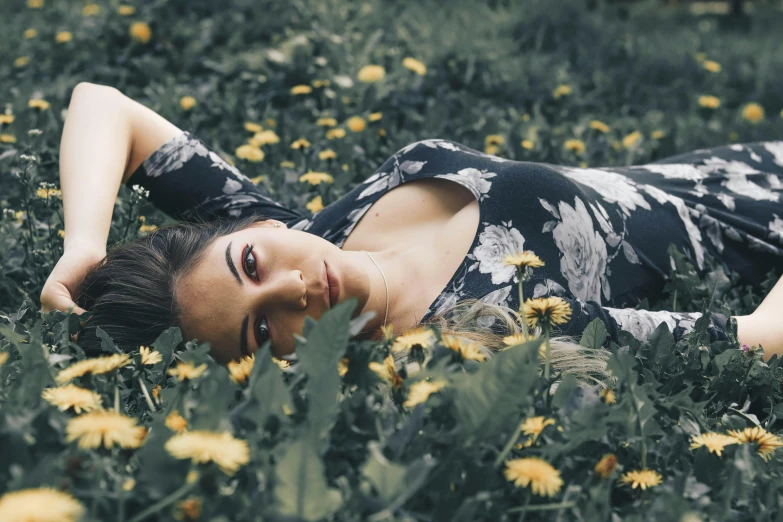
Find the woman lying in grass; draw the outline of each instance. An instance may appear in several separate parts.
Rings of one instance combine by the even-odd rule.
[[[620,327],[643,339],[664,321],[678,338],[692,329],[700,314],[632,309],[643,297],[652,300],[661,293],[671,262],[667,249],[671,242],[701,270],[708,252],[756,286],[771,269],[783,266],[783,142],[744,144],[696,151],[646,165],[595,169],[505,160],[447,140],[431,139],[406,145],[345,196],[310,216],[281,206],[199,140],[113,88],[83,83],[74,90],[62,138],[60,164],[65,216],[65,251],[42,290],[42,308],[93,313],[79,337],[85,349],[99,347],[94,328],[101,327],[121,346],[147,345],[169,326],[180,326],[185,337],[210,342],[214,359],[225,363],[269,346],[277,358],[292,353],[306,315],[318,319],[331,307],[353,297],[359,301],[355,313],[374,311],[361,336],[377,339],[383,327],[402,333],[429,321],[450,332],[479,341],[487,351],[501,348],[504,336],[521,333],[517,269],[506,256],[526,251],[534,253],[516,261],[536,268],[524,286],[525,298],[560,297],[563,335],[579,334],[592,319],[601,318],[615,342]],[[186,223],[161,229],[105,254],[114,201],[121,182],[142,187],[156,206]],[[763,345],[767,355],[783,352],[783,284],[781,280],[753,314],[736,317],[740,343]],[[553,342],[553,360],[563,368],[599,372],[606,354],[590,353],[562,337]],[[726,339],[726,316],[714,313],[710,330],[713,340]],[[311,182],[328,179],[328,174],[308,173]],[[277,135],[269,131],[258,139],[274,141]]]

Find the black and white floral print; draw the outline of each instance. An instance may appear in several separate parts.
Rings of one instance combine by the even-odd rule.
[[[167,212],[185,219],[260,214],[286,222],[290,228],[318,235],[340,247],[376,201],[399,185],[420,179],[437,178],[459,183],[470,191],[479,203],[481,218],[475,237],[461,265],[421,318],[422,322],[467,297],[519,309],[516,270],[502,262],[504,255],[523,250],[533,250],[547,265],[537,269],[525,288],[525,297],[561,296],[572,305],[572,319],[560,329],[567,334],[579,334],[592,319],[602,319],[614,341],[621,328],[644,340],[660,324],[665,322],[678,338],[692,329],[701,314],[638,310],[633,308],[643,299],[655,300],[674,262],[666,251],[671,242],[701,270],[709,253],[748,282],[757,286],[769,271],[783,268],[783,141],[731,145],[694,151],[644,165],[624,167],[582,168],[506,160],[445,139],[429,139],[406,145],[346,195],[315,214],[304,215],[285,208],[189,133],[182,133],[155,152],[127,182],[148,188],[152,201]],[[725,339],[726,316],[713,313],[710,333],[713,339]]]

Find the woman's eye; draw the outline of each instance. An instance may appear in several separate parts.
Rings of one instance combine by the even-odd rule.
[[[246,249],[244,258],[243,262],[245,271],[248,276],[253,280],[258,281],[257,267],[255,258],[252,253],[253,246]]]
[[[255,333],[256,337],[257,345],[259,348],[270,339],[270,332],[267,326],[265,317],[257,324]]]

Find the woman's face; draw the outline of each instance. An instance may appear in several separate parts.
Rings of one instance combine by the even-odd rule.
[[[363,310],[369,295],[369,282],[366,274],[357,263],[351,252],[344,252],[333,244],[313,234],[288,229],[279,221],[267,220],[228,235],[219,237],[209,245],[205,256],[194,269],[177,283],[176,297],[182,312],[182,329],[188,338],[210,343],[212,356],[220,363],[241,358],[258,350],[267,340],[271,340],[272,353],[278,357],[295,352],[294,332],[301,334],[306,315],[318,320],[330,307],[326,268],[339,279],[340,292],[338,303],[355,296],[359,301],[353,317]]]

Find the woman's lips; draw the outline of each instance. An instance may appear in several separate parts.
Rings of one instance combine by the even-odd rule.
[[[332,272],[326,263],[326,272],[328,287],[329,304],[330,308],[334,306],[338,301],[339,296],[340,292],[340,283],[338,277]]]

